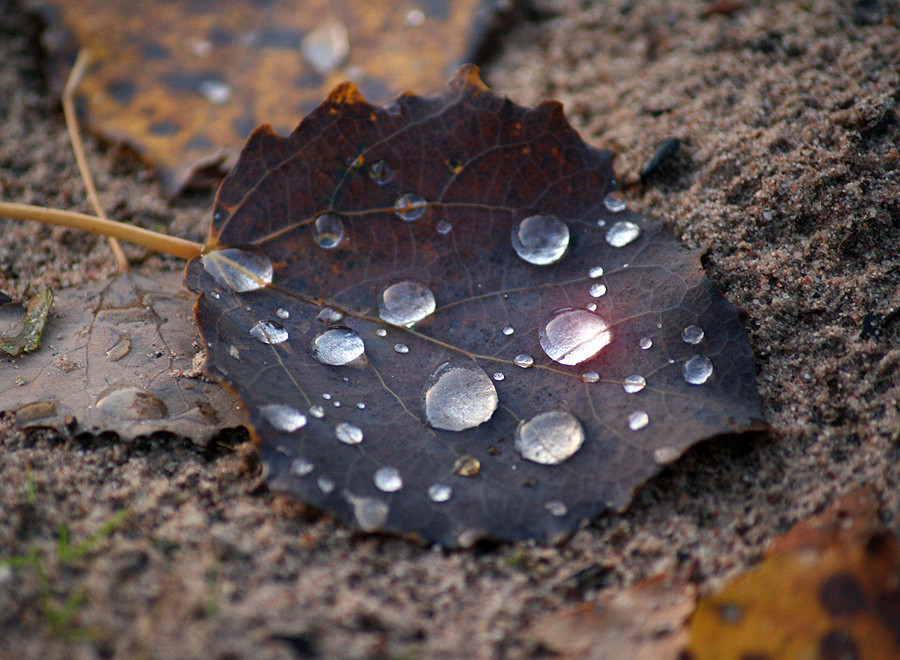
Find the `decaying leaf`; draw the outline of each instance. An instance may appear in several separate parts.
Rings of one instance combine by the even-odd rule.
[[[879,522],[877,503],[871,492],[855,492],[823,513],[801,523],[775,543],[763,563],[734,580],[719,593],[702,599],[691,622],[689,653],[685,657],[691,660],[736,660],[756,657],[761,660],[792,660],[797,658],[890,660],[900,656],[900,548],[895,537],[884,530]]]
[[[0,410],[15,411],[17,423],[23,427],[34,426],[53,427],[68,433],[113,431],[126,438],[166,430],[203,440],[223,428],[236,426],[242,423],[235,398],[218,385],[181,374],[190,370],[199,346],[196,329],[190,317],[190,295],[180,288],[177,273],[142,274],[137,270],[106,283],[95,283],[59,292],[56,303],[57,314],[49,321],[41,349],[21,358],[5,357],[0,361]]]
[[[361,528],[407,531],[444,544],[466,543],[481,537],[555,539],[608,507],[626,506],[634,489],[703,438],[762,427],[752,359],[740,316],[704,275],[697,252],[684,249],[660,223],[629,211],[615,185],[611,153],[586,146],[552,101],[530,111],[490,93],[470,66],[434,97],[402,96],[380,108],[367,103],[352,84],[341,85],[286,138],[264,127],[254,132],[217,196],[208,254],[188,264],[185,283],[200,295],[195,312],[208,352],[208,371],[240,394],[258,435],[270,483]]]
[[[25,307],[10,302],[0,307],[0,311],[6,311],[11,312],[11,332],[6,332],[5,328],[0,328],[0,350],[9,355],[15,355],[36,350],[40,344],[43,332],[54,298],[52,290],[44,289],[30,298]]]
[[[199,169],[216,164],[230,167],[241,145],[256,126],[268,122],[285,134],[339,82],[351,78],[374,101],[383,102],[406,89],[436,89],[462,61],[468,61],[482,44],[495,11],[496,0],[450,0],[439,2],[408,0],[361,2],[333,0],[270,1],[234,0],[224,3],[135,0],[32,0],[27,4],[41,14],[49,25],[45,38],[52,80],[62,89],[78,47],[88,48],[96,60],[79,89],[89,126],[111,138],[124,140],[156,164],[164,189],[173,194]]]

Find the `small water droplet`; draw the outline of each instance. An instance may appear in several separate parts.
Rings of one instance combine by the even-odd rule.
[[[98,399],[96,405],[97,410],[117,418],[127,420],[136,420],[159,419],[165,418],[168,414],[167,406],[159,397],[137,386],[123,384],[114,385],[103,392]]]
[[[448,485],[439,483],[435,483],[428,488],[428,495],[431,500],[437,503],[442,503],[447,501],[452,497],[453,489]]]
[[[301,47],[303,55],[310,67],[320,75],[326,76],[336,70],[345,60],[349,54],[350,45],[347,29],[342,23],[335,21],[330,21],[307,33],[302,40]]]
[[[327,325],[330,325],[341,321],[344,317],[342,313],[329,307],[323,307],[318,313],[316,317],[317,319]]]
[[[515,251],[523,260],[534,265],[547,265],[555,263],[561,259],[569,244],[569,230],[567,225],[555,216],[531,216],[521,221],[512,231],[512,244]]]
[[[218,80],[200,80],[199,90],[208,100],[217,105],[221,105],[227,102],[232,97],[232,90],[230,86]]]
[[[640,339],[639,345],[642,350],[647,350],[651,348],[653,344],[652,339],[648,337],[644,337]]]
[[[386,329],[382,328],[378,328],[375,332],[376,335],[380,337],[384,337],[388,334],[387,333]]]
[[[344,443],[353,445],[361,443],[363,439],[363,431],[358,427],[352,424],[345,422],[341,422],[335,426],[335,432],[337,439]]]
[[[277,316],[282,319],[289,319],[290,315],[289,311],[283,308],[279,307],[276,311],[276,316]]]
[[[629,244],[638,238],[641,234],[641,230],[639,226],[633,222],[629,221],[620,221],[613,224],[606,232],[606,240],[612,247],[623,247]]]
[[[382,501],[366,497],[357,497],[350,494],[345,495],[353,507],[355,519],[360,528],[365,532],[373,532],[380,529],[383,525],[387,518],[390,510],[388,505]]]
[[[422,196],[416,193],[411,192],[400,195],[396,200],[394,206],[395,213],[402,219],[408,221],[413,221],[422,217],[427,209],[427,202]]]
[[[554,500],[546,503],[544,507],[550,514],[556,517],[561,517],[565,516],[568,512],[566,505],[562,502],[558,500]]]
[[[221,296],[220,296],[219,292],[215,291],[212,291],[211,294],[214,299],[219,300]]]
[[[452,223],[446,220],[440,220],[436,226],[436,230],[438,234],[445,235],[449,233],[452,229]]]
[[[316,405],[310,406],[309,412],[311,416],[315,417],[320,419],[324,417],[324,411],[323,407]]]
[[[426,21],[426,15],[421,9],[414,9],[407,12],[405,19],[406,24],[411,27],[419,27]]]
[[[386,466],[378,469],[374,475],[374,482],[377,488],[385,492],[395,492],[400,490],[404,484],[402,478],[397,468]]]
[[[452,431],[460,431],[475,427],[489,420],[498,406],[498,397],[492,381],[482,369],[474,364],[455,365],[448,362],[442,364],[432,373],[427,382],[424,394],[425,414],[428,423],[434,428]]]
[[[598,219],[596,223],[598,227],[602,227],[606,226],[606,222],[605,219]]]
[[[201,262],[205,270],[221,285],[227,286],[240,293],[257,290],[272,282],[273,274],[273,267],[271,261],[263,253],[233,248],[210,251],[201,257]]]
[[[233,359],[240,360],[240,352],[237,347],[233,345],[229,345],[228,352]]]
[[[597,304],[592,302],[586,305],[586,309],[589,311],[593,312],[597,310]]]
[[[513,335],[515,331],[512,326],[507,325],[502,329],[502,333],[507,336]]]
[[[332,399],[332,395],[329,393],[323,393],[322,396],[322,398],[326,400],[330,400]]]
[[[331,493],[334,489],[335,486],[334,482],[331,478],[324,476],[320,476],[317,480],[317,484],[322,493],[327,494]]]
[[[623,387],[624,391],[631,394],[639,392],[644,389],[646,385],[646,381],[644,377],[640,375],[631,375],[624,380]]]
[[[597,266],[590,269],[589,273],[589,277],[594,278],[600,277],[604,274],[604,270],[602,266]]]
[[[589,371],[582,374],[581,378],[583,382],[592,383],[599,381],[599,374],[595,371]]]
[[[470,455],[461,455],[455,462],[453,468],[453,473],[466,477],[471,477],[479,474],[481,465],[478,459]]]
[[[316,243],[324,249],[331,249],[337,247],[344,235],[344,223],[339,215],[332,213],[323,213],[316,218],[313,230],[313,236]]]
[[[682,338],[685,343],[695,345],[704,339],[704,330],[700,327],[696,325],[690,325],[685,327],[682,333]]]
[[[326,365],[341,366],[352,362],[364,354],[365,347],[362,339],[354,330],[347,328],[332,328],[316,336],[310,347],[311,353],[315,359]]]
[[[386,322],[394,325],[410,327],[427,317],[435,311],[436,304],[434,296],[431,290],[423,284],[409,280],[405,280],[389,286],[381,293],[378,303],[379,311],[379,317]]]
[[[607,286],[601,283],[596,283],[591,286],[589,291],[590,295],[595,298],[601,297],[607,293]]]
[[[284,404],[270,404],[261,406],[260,411],[263,417],[275,428],[286,432],[294,432],[304,427],[307,422],[307,417],[294,407]]]
[[[366,404],[363,402],[358,402],[357,404],[357,408],[361,410],[367,409],[366,408]]]
[[[603,202],[607,209],[612,212],[620,212],[626,209],[626,200],[622,192],[618,191],[612,191],[605,196]]]
[[[662,447],[654,450],[654,461],[658,464],[668,464],[678,458],[678,453],[676,449],[672,447]]]
[[[584,431],[581,422],[568,412],[557,410],[537,414],[527,420],[521,420],[515,432],[514,447],[527,460],[546,465],[555,465],[563,462],[577,452],[584,442]]]
[[[699,355],[695,355],[685,362],[683,366],[683,375],[686,382],[695,385],[701,385],[707,382],[713,372],[713,366],[711,362],[707,357]]]
[[[410,349],[409,349],[408,345],[401,343],[396,343],[393,348],[395,352],[400,354],[404,354],[408,353]]]
[[[371,180],[380,185],[385,185],[394,179],[394,171],[385,161],[379,160],[370,167],[369,174]]]
[[[523,368],[527,368],[532,366],[534,362],[533,357],[527,354],[519,354],[513,360],[516,365]]]
[[[314,469],[314,465],[306,460],[297,458],[293,461],[290,467],[290,472],[298,476],[304,476],[310,474]]]
[[[268,344],[278,344],[286,341],[289,337],[288,331],[278,323],[270,321],[259,321],[250,329],[250,335],[262,342]]]
[[[628,417],[628,426],[631,430],[636,431],[647,426],[649,422],[649,417],[647,413],[643,411],[635,411]]]
[[[342,407],[341,406],[341,402],[336,400],[331,404],[336,408]]]
[[[564,309],[555,313],[553,317],[539,332],[539,340],[542,348],[549,357],[560,364],[569,365],[576,365],[591,359],[610,343],[612,334],[608,324],[595,313],[580,309]]]
[[[505,379],[505,375],[501,372],[494,372],[492,378],[496,381],[502,381]]]

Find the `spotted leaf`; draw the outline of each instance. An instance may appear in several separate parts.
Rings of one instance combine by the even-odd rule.
[[[588,147],[567,123],[558,102],[527,110],[489,92],[470,66],[433,97],[402,96],[381,108],[368,104],[351,84],[341,85],[286,138],[263,126],[253,134],[217,195],[208,254],[188,265],[186,283],[200,295],[195,312],[209,355],[208,372],[234,388],[246,403],[271,484],[362,529],[410,532],[444,545],[463,544],[481,537],[553,539],[607,508],[626,506],[634,489],[700,439],[761,427],[752,357],[739,314],[704,275],[697,252],[684,249],[659,222],[629,211],[615,185],[611,153]]]

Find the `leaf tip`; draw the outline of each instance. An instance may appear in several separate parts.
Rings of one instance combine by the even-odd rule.
[[[480,76],[479,67],[473,64],[466,64],[459,68],[450,83],[451,88],[467,87],[480,92],[490,91],[488,86],[484,82]]]
[[[326,104],[341,105],[353,105],[366,103],[365,99],[353,82],[343,82],[332,90],[326,99]]]

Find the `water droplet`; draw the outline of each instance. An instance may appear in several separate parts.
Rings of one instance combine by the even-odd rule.
[[[320,75],[326,76],[334,71],[344,62],[348,55],[350,47],[347,29],[342,23],[335,21],[330,21],[307,33],[300,44],[303,55],[310,67]]]
[[[394,179],[394,171],[385,161],[379,160],[370,166],[369,175],[371,180],[380,185],[385,185]]]
[[[654,450],[654,461],[659,464],[668,464],[678,458],[678,451],[672,447],[662,447]]]
[[[624,195],[619,191],[612,191],[605,196],[603,202],[607,209],[612,212],[620,212],[626,209],[626,201]]]
[[[642,350],[647,350],[651,348],[653,344],[652,339],[648,337],[644,337],[640,339],[639,345]]]
[[[628,417],[628,426],[631,430],[636,431],[647,426],[649,422],[649,417],[647,413],[643,411],[635,411]]]
[[[376,487],[385,492],[396,492],[402,488],[403,482],[399,471],[393,467],[386,466],[380,468],[375,472],[374,479]]]
[[[513,360],[516,365],[523,368],[527,368],[532,366],[534,362],[533,357],[527,354],[519,354]]]
[[[538,332],[541,346],[547,355],[556,362],[566,365],[576,365],[591,359],[610,343],[612,336],[611,330],[606,322],[596,314],[583,309],[566,309],[556,312],[555,316]]]
[[[683,366],[683,375],[686,382],[695,385],[702,385],[710,378],[713,372],[713,366],[711,362],[707,357],[699,355],[695,355],[685,362]]]
[[[623,247],[629,244],[638,238],[641,234],[641,230],[639,226],[633,222],[629,221],[620,221],[613,224],[606,232],[606,240],[612,247]]]
[[[583,382],[593,383],[599,381],[599,374],[595,371],[589,371],[582,374],[581,378]]]
[[[507,336],[513,335],[515,331],[512,326],[507,325],[502,329],[502,333]]]
[[[282,319],[288,319],[290,318],[290,314],[288,310],[279,307],[276,311],[276,316],[277,316]]]
[[[365,348],[362,338],[354,331],[348,328],[333,328],[317,335],[310,346],[311,353],[315,359],[326,365],[339,366],[348,364],[363,355]]]
[[[378,328],[375,332],[376,335],[380,337],[384,337],[388,334],[387,333],[386,329],[382,328]]]
[[[453,472],[461,476],[468,477],[477,476],[480,472],[480,461],[476,458],[470,455],[461,455],[455,462],[453,468]]]
[[[452,225],[449,221],[445,220],[440,220],[436,226],[436,230],[438,234],[444,235],[448,234],[452,229]]]
[[[394,206],[395,213],[402,219],[408,221],[413,221],[422,217],[427,209],[427,202],[422,196],[416,193],[411,192],[400,195],[396,200]]]
[[[515,251],[526,262],[536,265],[547,265],[555,263],[561,259],[569,244],[569,229],[565,223],[554,216],[531,216],[521,221],[512,231],[512,244]]]
[[[240,353],[239,349],[235,346],[234,345],[230,345],[228,349],[229,355],[234,359],[239,360],[240,358]]]
[[[262,342],[268,344],[278,344],[286,341],[289,337],[288,331],[278,323],[270,321],[259,321],[250,329],[250,335]]]
[[[311,416],[315,417],[320,419],[324,417],[324,410],[321,406],[315,405],[310,407],[309,412]]]
[[[261,406],[260,411],[262,415],[271,425],[280,430],[287,432],[294,432],[305,426],[307,422],[306,416],[292,406],[284,404],[270,404]]]
[[[166,404],[157,396],[137,386],[123,384],[113,386],[102,393],[96,404],[97,409],[116,418],[129,420],[163,419],[169,414]]]
[[[373,532],[380,529],[383,525],[387,518],[390,510],[388,505],[382,501],[366,497],[356,497],[350,494],[346,494],[347,499],[349,500],[354,510],[354,516],[360,528],[366,532]]]
[[[323,213],[317,217],[315,221],[313,234],[315,242],[324,249],[331,249],[337,247],[344,235],[344,223],[339,215],[332,213]]]
[[[452,496],[452,488],[448,485],[437,483],[435,483],[428,488],[428,495],[431,500],[437,503],[447,502]]]
[[[340,422],[335,428],[335,432],[337,439],[344,443],[353,445],[361,443],[363,439],[363,433],[360,428],[352,424],[345,422]]]
[[[203,96],[216,105],[220,105],[225,103],[232,97],[232,91],[230,86],[218,80],[202,80],[199,84],[199,90]]]
[[[494,372],[493,376],[492,376],[495,381],[502,381],[505,379],[505,375],[501,372]]]
[[[393,348],[395,352],[401,354],[405,354],[409,352],[409,348],[408,345],[401,343],[396,343]]]
[[[682,333],[682,338],[685,343],[696,345],[704,338],[704,330],[700,327],[696,325],[690,325],[685,327]]]
[[[215,291],[212,291],[211,294],[214,299],[219,300],[221,296],[220,296],[219,292]]]
[[[607,293],[607,286],[601,283],[596,283],[591,286],[589,291],[590,295],[595,298],[601,297]]]
[[[273,274],[273,267],[271,262],[264,254],[235,248],[210,251],[201,257],[201,262],[205,270],[221,285],[227,286],[240,293],[257,290],[272,282]]]
[[[527,420],[521,420],[515,432],[514,447],[527,460],[546,465],[553,465],[561,463],[571,457],[584,443],[584,431],[581,422],[568,412],[556,410],[538,414]]]
[[[335,486],[334,482],[331,478],[324,476],[320,476],[317,480],[317,484],[319,488],[324,494],[328,494],[333,491]]]
[[[586,305],[586,309],[593,312],[597,310],[597,304],[593,302]]]
[[[338,408],[341,406],[341,402],[336,400],[334,400],[332,405],[336,408]]]
[[[329,393],[323,393],[322,396],[322,398],[326,400],[330,400],[332,399],[332,395]]]
[[[434,428],[452,431],[460,431],[478,426],[490,419],[498,405],[498,398],[495,387],[486,373],[475,364],[455,365],[448,363],[442,363],[429,378],[424,393],[425,414],[428,422]]]
[[[328,307],[324,307],[317,314],[316,318],[327,325],[331,325],[340,321],[344,318],[343,314],[337,310]]]
[[[404,280],[388,287],[382,292],[378,302],[379,312],[379,317],[386,322],[394,325],[410,327],[424,319],[435,311],[436,304],[434,296],[431,290],[423,284],[409,280]]]
[[[589,277],[594,278],[600,277],[604,274],[604,270],[602,266],[597,266],[590,269],[589,273]]]
[[[631,394],[639,392],[644,389],[646,385],[646,381],[644,377],[640,375],[631,375],[624,380],[623,387],[624,391]]]
[[[406,24],[411,27],[419,27],[425,22],[426,16],[424,12],[419,9],[415,9],[408,11],[405,17]]]
[[[561,517],[565,516],[568,512],[566,505],[562,502],[558,500],[554,500],[546,503],[544,507],[550,514],[556,517]]]
[[[310,474],[314,469],[314,465],[311,463],[303,459],[295,459],[290,466],[290,472],[298,476],[304,476]]]
[[[357,404],[357,408],[361,410],[363,410],[366,408],[366,404],[363,402],[358,402]]]

